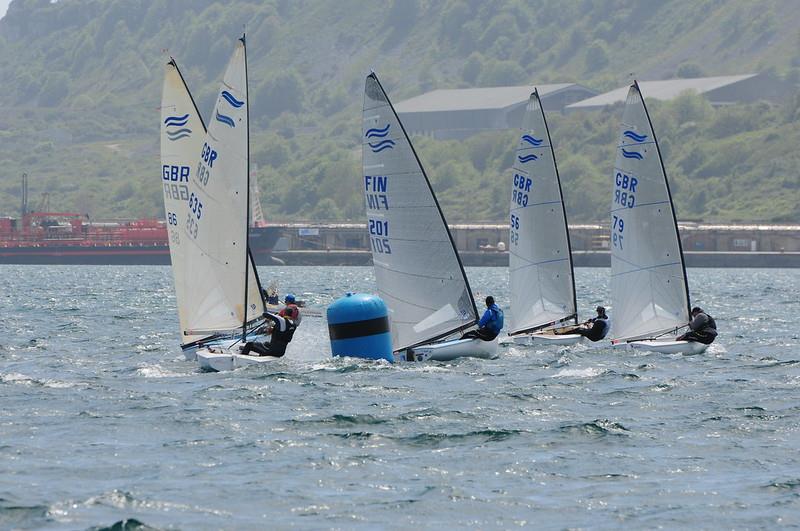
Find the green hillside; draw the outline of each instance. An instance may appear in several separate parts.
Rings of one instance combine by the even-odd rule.
[[[104,0],[14,0],[0,24],[0,215],[15,215],[19,206],[19,175],[29,173],[33,202],[47,190],[53,209],[86,212],[95,217],[153,216],[162,214],[159,180],[158,129],[162,66],[168,53],[177,59],[203,113],[210,113],[222,69],[242,28],[247,28],[250,69],[252,160],[256,163],[265,211],[270,219],[362,219],[364,206],[360,188],[360,115],[364,77],[371,68],[379,73],[394,102],[436,88],[574,81],[603,91],[640,79],[769,72],[797,84],[800,77],[800,11],[793,0],[678,0],[651,2],[612,0],[483,2],[475,0],[316,1]],[[653,119],[673,185],[679,218],[721,221],[800,221],[800,96],[782,106],[762,103],[715,109],[697,96],[687,95],[667,104],[650,103]],[[505,220],[508,171],[514,151],[516,131],[485,133],[463,142],[415,140],[449,221]],[[609,181],[620,108],[601,112],[549,116],[570,217],[576,221],[604,220],[609,200]]]

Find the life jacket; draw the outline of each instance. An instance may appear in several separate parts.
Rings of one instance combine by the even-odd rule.
[[[605,318],[599,317],[596,320],[597,323],[598,321],[602,324],[603,328],[601,330],[601,339],[605,338],[608,333],[610,330],[610,319],[606,316]]]
[[[280,310],[279,315],[283,317],[290,319],[297,325],[300,321],[300,312],[298,307],[294,304],[291,303],[286,305],[286,307]]]
[[[289,343],[293,339],[293,335],[296,329],[294,322],[288,318],[282,317],[273,329],[272,334],[271,342]]]
[[[494,304],[487,309],[492,313],[492,317],[490,321],[486,323],[485,327],[489,329],[495,333],[499,333],[502,329],[504,325],[504,315],[502,310],[495,304]]]

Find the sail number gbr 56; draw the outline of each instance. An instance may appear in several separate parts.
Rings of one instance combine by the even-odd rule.
[[[388,187],[388,176],[377,176],[365,175],[365,188],[366,204],[368,213],[375,213],[375,217],[382,217],[384,211],[389,211],[389,203],[387,191]],[[371,248],[374,252],[382,254],[392,254],[389,236],[390,225],[388,220],[376,219],[368,214],[368,229]]]

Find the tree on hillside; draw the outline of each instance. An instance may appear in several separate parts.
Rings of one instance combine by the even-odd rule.
[[[252,109],[255,116],[263,116],[269,118],[273,118],[286,111],[295,112],[300,111],[304,98],[304,86],[301,78],[293,69],[281,73],[274,77],[268,79],[261,84],[254,94]]]

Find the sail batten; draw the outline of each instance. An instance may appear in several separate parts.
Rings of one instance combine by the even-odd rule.
[[[363,181],[369,234],[378,291],[385,298],[389,309],[393,346],[396,351],[437,340],[474,324],[477,320],[477,311],[461,261],[433,190],[408,136],[376,76],[372,74],[366,78],[363,112],[362,150],[363,156]]]
[[[613,187],[611,207],[611,248],[612,270],[611,287],[614,318],[612,337],[616,342],[656,337],[678,329],[688,323],[690,302],[683,254],[669,184],[655,133],[638,85],[634,83],[630,88],[624,110],[613,174]]]
[[[535,90],[531,95],[526,110],[511,175],[509,253],[509,272],[511,292],[511,311],[513,320],[510,335],[544,329],[577,318],[573,268],[564,202],[552,142],[538,94]]]

